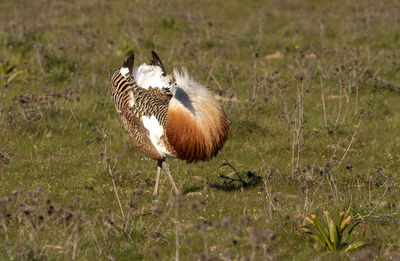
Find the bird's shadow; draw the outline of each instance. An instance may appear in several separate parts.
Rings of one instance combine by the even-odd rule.
[[[237,172],[236,174],[237,178],[232,177],[233,174],[227,176],[220,174],[219,177],[223,179],[223,183],[216,183],[218,182],[208,184],[210,187],[219,190],[228,191],[232,191],[252,188],[257,186],[261,184],[262,180],[262,177],[257,175],[253,172],[251,171],[247,171],[245,177],[241,177],[243,176]]]
[[[233,191],[252,188],[258,186],[262,181],[262,177],[257,175],[251,171],[247,171],[245,175],[238,174],[234,172],[226,176],[222,174],[218,175],[222,180],[223,178],[223,182],[215,182],[211,183],[207,182],[206,183],[209,187],[215,189],[230,192],[228,191]],[[185,195],[194,192],[202,191],[205,187],[201,185],[194,185],[184,189],[183,194]]]
[[[195,185],[188,187],[183,190],[183,194],[185,195],[189,193],[202,191],[204,188],[204,186],[198,185]]]

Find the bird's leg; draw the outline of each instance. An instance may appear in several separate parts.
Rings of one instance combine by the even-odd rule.
[[[162,168],[170,180],[173,188],[176,194],[178,195],[179,193],[179,191],[173,180],[171,173],[169,164],[163,160],[161,164],[162,164]]]
[[[159,186],[161,173],[162,165],[163,160],[158,160],[157,165],[157,173],[156,182],[153,194],[154,196],[158,196],[159,190]]]

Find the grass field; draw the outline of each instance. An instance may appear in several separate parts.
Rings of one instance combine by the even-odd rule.
[[[343,1],[292,0],[248,1],[100,1],[20,1],[0,2],[1,80],[0,97],[0,260],[171,260],[178,257],[182,260],[368,260],[399,260],[400,256],[400,101],[400,1]],[[157,51],[169,72],[184,65],[197,80],[210,87],[221,100],[230,121],[229,138],[220,154],[211,161],[188,165],[176,159],[168,159],[176,182],[183,195],[175,197],[169,181],[163,177],[159,199],[152,195],[156,171],[156,162],[146,158],[132,143],[115,111],[110,94],[110,76],[130,51],[135,50],[136,63],[149,62],[152,49]],[[366,245],[353,251],[328,252],[300,229],[306,223],[303,217],[315,214],[324,226],[323,212],[328,211],[336,220],[340,211],[348,209],[353,222],[362,221],[345,242],[364,241]],[[243,180],[230,183],[228,178],[238,179],[237,171]]]

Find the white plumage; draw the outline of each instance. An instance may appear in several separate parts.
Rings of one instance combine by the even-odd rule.
[[[120,72],[125,78],[126,76],[129,72],[129,69],[127,67],[122,67],[120,70]]]
[[[161,141],[161,138],[164,134],[164,129],[162,125],[160,125],[160,124],[154,115],[153,114],[150,118],[146,116],[142,117],[143,126],[148,130],[150,140],[155,148],[156,148],[157,152],[164,157],[167,156],[171,156],[170,152],[168,151]]]
[[[149,87],[166,88],[170,88],[171,86],[171,81],[172,80],[167,77],[159,66],[149,65],[148,64],[144,63],[138,67],[134,67],[132,71],[132,74],[137,84],[141,87],[145,89],[148,89]]]

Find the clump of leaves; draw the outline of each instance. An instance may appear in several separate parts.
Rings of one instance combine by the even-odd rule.
[[[14,80],[18,77],[23,75],[26,74],[26,71],[20,70],[15,70],[16,66],[7,61],[5,62],[0,62],[0,67],[1,85],[5,87],[6,87]]]
[[[348,238],[353,231],[355,227],[365,220],[360,216],[354,224],[350,225],[352,217],[348,213],[350,209],[350,206],[346,212],[341,211],[338,218],[336,222],[330,217],[328,211],[324,211],[324,214],[326,225],[325,229],[321,224],[314,213],[308,217],[306,216],[304,217],[308,224],[309,225],[303,225],[300,227],[302,231],[309,235],[320,245],[325,249],[332,252],[340,250],[349,251],[359,248],[366,244],[365,242],[361,241],[352,242],[352,243],[347,242]]]
[[[134,47],[130,44],[129,45],[126,41],[122,41],[122,42],[114,47],[116,54],[120,57],[126,57],[130,55],[134,51]]]

